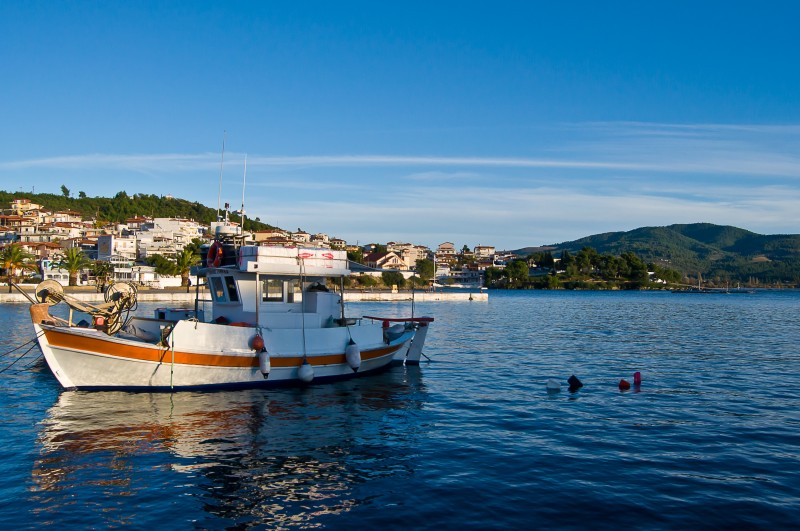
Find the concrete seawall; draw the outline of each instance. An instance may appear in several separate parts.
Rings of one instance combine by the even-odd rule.
[[[345,291],[345,302],[400,302],[412,300],[412,295],[410,291],[402,291],[395,293],[387,291]],[[429,302],[434,301],[451,302],[488,301],[488,295],[486,291],[473,293],[461,292],[420,292],[413,293],[414,300],[418,302]],[[143,290],[138,292],[138,302],[194,303],[195,297],[194,289],[189,293],[182,291],[158,290]],[[80,301],[95,303],[104,302],[103,294],[97,292],[93,290],[67,288],[66,294]],[[23,294],[15,291],[9,294],[5,288],[0,294],[0,303],[29,303]],[[25,292],[34,298],[34,286],[22,286]],[[210,295],[201,289],[200,299],[210,299]]]

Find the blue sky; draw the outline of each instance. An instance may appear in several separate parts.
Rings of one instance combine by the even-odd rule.
[[[217,207],[223,134],[227,135],[221,201],[240,207],[245,154],[247,215],[285,228],[327,233],[355,243],[405,241],[435,246],[444,241],[509,249],[560,242],[604,232],[630,230],[641,226],[699,222],[729,224],[764,234],[800,233],[800,31],[800,4],[793,2],[155,2],[23,2],[11,0],[0,3],[0,190],[59,193],[62,183],[75,195],[110,196],[118,192],[172,195]]]

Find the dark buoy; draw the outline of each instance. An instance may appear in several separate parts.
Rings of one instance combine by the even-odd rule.
[[[623,391],[625,390],[629,390],[631,386],[629,382],[625,379],[621,379],[619,383],[619,389]]]
[[[635,386],[640,386],[642,381],[641,374],[641,373],[637,371],[634,374],[633,382]]]
[[[574,375],[572,375],[568,380],[569,387],[569,391],[571,392],[575,392],[580,389],[583,385],[581,381]]]

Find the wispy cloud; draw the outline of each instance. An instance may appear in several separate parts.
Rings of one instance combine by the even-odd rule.
[[[211,161],[210,154],[129,154],[125,155],[115,154],[89,154],[85,155],[64,156],[0,162],[0,170],[43,169],[69,169],[73,170],[82,169],[94,170],[98,169],[107,170],[152,171],[156,170],[183,171],[191,171],[199,169],[206,169]],[[216,164],[219,164],[219,155],[217,155]]]
[[[408,174],[405,178],[410,181],[418,181],[432,183],[450,181],[465,181],[474,180],[482,178],[482,174],[475,172],[453,172],[431,171]]]
[[[328,233],[349,239],[383,241],[405,239],[432,245],[462,237],[470,244],[482,242],[505,246],[553,243],[601,232],[632,229],[641,226],[703,221],[740,226],[760,233],[795,232],[800,223],[800,192],[795,182],[800,176],[800,126],[684,124],[616,122],[585,124],[541,149],[541,153],[559,153],[548,157],[499,157],[365,154],[274,156],[248,154],[247,212],[272,223]],[[62,183],[59,170],[69,170],[70,175],[120,174],[120,179],[93,180],[91,193],[115,193],[118,186],[137,187],[143,192],[153,193],[153,180],[127,179],[125,172],[158,176],[158,193],[170,193],[216,205],[219,153],[173,154],[96,154],[0,162],[0,175],[26,176],[18,181],[56,189]],[[225,181],[240,181],[244,153],[225,152]]]
[[[342,167],[361,168],[390,168],[411,167],[422,169],[409,179],[445,178],[445,174],[431,168],[443,167],[457,170],[448,173],[452,178],[488,168],[503,169],[562,170],[578,172],[601,171],[765,176],[795,178],[800,177],[800,126],[693,125],[615,122],[583,124],[580,138],[566,139],[558,149],[563,154],[558,157],[470,157],[460,156],[360,154],[280,156],[248,155],[248,168],[252,170],[305,169]],[[0,162],[0,171],[42,170],[106,170],[140,172],[178,173],[200,171],[213,173],[219,166],[219,155],[214,153],[174,154],[94,154],[52,157]],[[226,168],[241,165],[245,154],[226,152]]]
[[[310,230],[325,230],[350,240],[390,241],[404,238],[431,245],[460,238],[470,244],[491,242],[507,247],[554,243],[598,233],[633,229],[641,226],[664,225],[702,221],[739,226],[763,233],[792,232],[785,228],[800,225],[800,214],[797,210],[800,192],[787,187],[766,187],[746,192],[734,186],[724,186],[692,189],[683,197],[654,194],[642,189],[607,191],[601,193],[564,186],[555,186],[501,190],[489,187],[426,187],[396,190],[390,202],[364,202],[303,197],[292,203],[273,201],[268,213],[290,226],[300,226]],[[325,212],[324,217],[309,217],[308,212]]]

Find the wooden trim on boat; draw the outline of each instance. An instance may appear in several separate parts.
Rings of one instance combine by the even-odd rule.
[[[118,340],[114,341],[105,336],[92,336],[67,332],[55,327],[42,328],[50,346],[115,358],[161,363],[172,363],[172,350],[167,347],[139,346]],[[256,353],[245,355],[207,354],[192,353],[174,350],[174,364],[187,365],[237,368],[259,367],[259,360]],[[346,363],[345,353],[339,354],[313,355],[306,357],[310,365],[330,365]],[[370,360],[392,354],[403,346],[400,344],[361,352],[361,360]],[[302,356],[283,357],[279,356],[270,356],[271,367],[291,367],[300,366],[304,360]]]
[[[380,321],[393,322],[411,322],[426,323],[430,323],[434,321],[434,317],[426,317],[404,318],[389,318],[370,316],[363,316],[363,319],[368,319]]]

